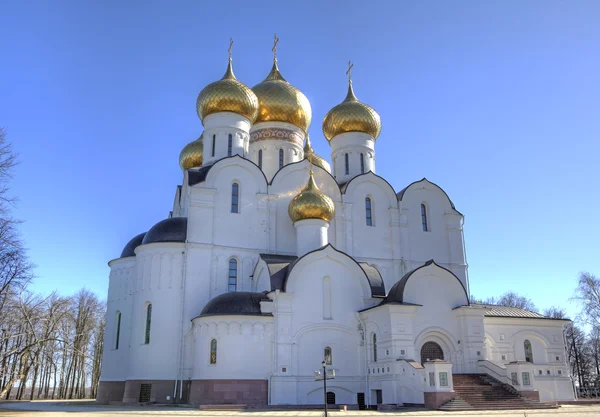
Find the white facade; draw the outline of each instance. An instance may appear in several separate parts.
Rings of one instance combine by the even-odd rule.
[[[100,388],[107,400],[137,401],[141,385],[151,382],[155,401],[226,402],[285,404],[316,404],[322,402],[322,385],[312,377],[326,355],[337,376],[327,386],[338,404],[376,404],[423,403],[427,388],[422,359],[428,358],[427,347],[437,346],[454,373],[486,373],[510,385],[513,368],[520,375],[529,371],[527,390],[538,390],[541,401],[573,399],[573,394],[562,333],[566,321],[549,319],[517,309],[502,313],[491,307],[469,305],[469,282],[463,234],[463,216],[440,187],[424,178],[397,192],[387,181],[375,174],[375,138],[360,132],[343,133],[331,139],[333,175],[303,159],[304,131],[288,123],[271,122],[254,125],[245,117],[228,111],[204,117],[204,166],[184,171],[183,182],[177,189],[170,219],[164,220],[128,244],[121,257],[111,262],[105,347]],[[287,206],[307,182],[311,168],[318,188],[333,200],[336,213],[331,221],[311,219],[291,223]]]

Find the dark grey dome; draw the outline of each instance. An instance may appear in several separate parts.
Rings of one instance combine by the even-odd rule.
[[[143,239],[146,234],[146,232],[137,235],[128,242],[124,248],[121,254],[120,258],[135,256],[135,248],[142,244]]]
[[[160,242],[185,242],[187,235],[187,217],[173,217],[161,221],[155,224],[146,234],[143,239],[142,244],[146,244]]]
[[[270,301],[266,296],[266,292],[261,293],[251,292],[228,292],[218,296],[209,301],[201,312],[200,317],[204,316],[223,315],[262,315],[260,307],[260,301]]]

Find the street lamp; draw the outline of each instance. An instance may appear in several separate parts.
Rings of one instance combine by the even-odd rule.
[[[314,374],[315,381],[323,380],[324,385],[324,417],[328,417],[327,402],[327,390],[326,379],[335,379],[335,370],[331,369],[328,376],[326,365],[326,361],[322,361],[321,366],[323,371],[315,371]]]

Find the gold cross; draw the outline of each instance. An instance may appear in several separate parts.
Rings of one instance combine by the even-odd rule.
[[[274,36],[274,47],[273,45],[272,51],[274,55],[274,61],[277,61],[277,45],[279,41],[279,39],[275,33]]]
[[[351,61],[348,61],[348,70],[346,72],[347,77],[348,75],[348,80],[350,84],[351,82],[351,71],[354,65],[354,64],[351,63]]]
[[[232,50],[233,40],[234,39],[230,38],[230,42],[228,50],[229,56],[229,60],[233,59],[232,58]]]

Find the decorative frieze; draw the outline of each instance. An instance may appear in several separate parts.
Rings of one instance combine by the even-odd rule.
[[[299,133],[289,129],[279,128],[267,128],[259,130],[253,131],[250,136],[250,143],[252,143],[263,140],[284,140],[295,144],[299,146],[303,146],[303,137]]]

